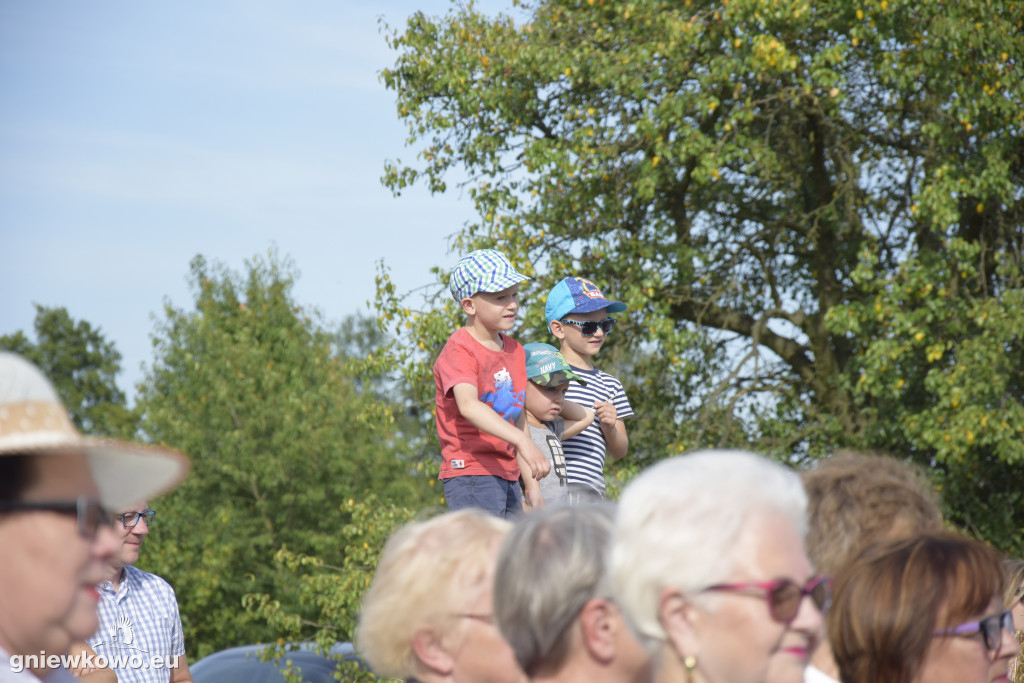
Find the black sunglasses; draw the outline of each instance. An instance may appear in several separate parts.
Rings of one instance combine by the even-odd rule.
[[[584,321],[584,322],[565,319],[558,321],[563,324],[567,324],[576,326],[580,329],[582,336],[591,336],[595,334],[599,328],[606,334],[612,330],[617,320],[609,317],[601,321]]]
[[[148,528],[152,526],[155,516],[155,511],[151,509],[147,509],[143,511],[134,511],[113,515],[113,519],[119,520],[125,529],[133,529],[144,517]]]
[[[998,614],[979,620],[970,621],[951,628],[935,631],[933,635],[957,635],[981,633],[986,649],[991,652],[999,652],[1002,641],[1002,629],[1014,634],[1014,624],[1012,612],[1008,610]]]
[[[827,612],[831,602],[832,582],[827,576],[812,577],[803,587],[789,579],[780,579],[769,582],[751,582],[714,585],[704,589],[708,591],[742,591],[752,589],[764,591],[764,597],[768,604],[770,614],[773,620],[780,623],[789,623],[796,618],[802,601],[805,596],[810,596],[817,609],[823,614]]]
[[[102,506],[98,500],[82,496],[75,501],[36,501],[8,500],[0,501],[0,511],[24,511],[33,510],[72,513],[76,515],[78,532],[83,538],[93,539],[101,526],[109,526],[111,522],[109,514]]]

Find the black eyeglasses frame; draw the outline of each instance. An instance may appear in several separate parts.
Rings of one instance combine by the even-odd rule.
[[[0,501],[0,511],[48,511],[68,513],[75,513],[78,532],[81,537],[88,539],[93,539],[101,526],[111,526],[110,514],[97,499],[86,496],[81,496],[74,501],[42,501],[20,500],[6,500]]]

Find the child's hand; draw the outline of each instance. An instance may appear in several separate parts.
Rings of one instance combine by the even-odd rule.
[[[549,462],[544,455],[534,443],[527,439],[519,453],[525,463],[528,472],[532,474],[533,482],[527,477],[525,471],[523,477],[528,488],[531,483],[536,485],[536,481],[544,477],[550,472],[551,466]]]
[[[538,510],[544,508],[545,504],[539,485],[535,479],[533,481],[525,485],[523,505],[524,510],[528,511],[533,510]]]
[[[617,420],[617,411],[615,407],[612,403],[601,401],[594,401],[594,407],[596,418],[602,427],[615,427]]]

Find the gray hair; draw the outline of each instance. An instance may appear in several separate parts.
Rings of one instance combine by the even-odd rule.
[[[706,450],[662,460],[644,471],[625,486],[619,503],[610,562],[610,578],[614,596],[628,623],[650,651],[667,637],[658,617],[659,599],[662,589],[669,586],[693,593],[727,579],[740,558],[736,556],[737,543],[751,519],[766,513],[778,513],[791,520],[802,537],[806,532],[807,498],[797,472],[760,455],[744,451]]]
[[[571,641],[573,624],[589,599],[608,596],[606,576],[607,556],[611,540],[614,508],[605,502],[584,505],[555,507],[529,513],[519,520],[505,539],[500,550],[495,578],[495,616],[499,630],[512,647],[519,665],[529,675],[533,675],[539,666],[558,668],[566,659]]]

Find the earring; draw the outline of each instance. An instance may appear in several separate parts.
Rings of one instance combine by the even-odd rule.
[[[697,661],[696,657],[692,655],[687,655],[684,659],[683,663],[685,668],[686,674],[686,678],[687,682],[692,681],[692,677],[697,665]]]

